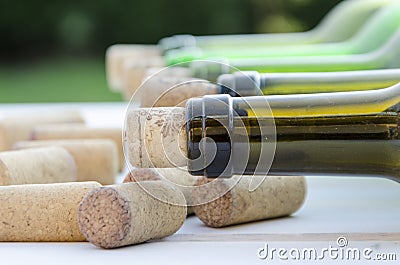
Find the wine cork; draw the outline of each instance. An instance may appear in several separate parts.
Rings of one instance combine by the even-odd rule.
[[[217,178],[211,182],[205,178],[199,180],[195,185],[202,185],[193,190],[192,197],[196,216],[206,225],[212,227],[221,227],[255,221],[287,216],[298,210],[302,205],[306,196],[306,182],[304,177],[298,176],[267,176],[257,189],[253,191],[249,191],[250,183],[255,178],[264,178],[264,176],[243,176],[235,185],[232,183],[237,181],[237,177],[226,179]],[[215,194],[225,194],[215,200]]]
[[[115,183],[115,176],[117,175],[119,163],[118,153],[116,144],[112,140],[104,139],[85,139],[83,140],[58,140],[36,141],[25,141],[17,142],[14,146],[15,149],[22,149],[38,147],[53,146],[59,146],[64,148],[71,154],[75,161],[77,168],[77,181],[96,181],[104,185],[110,185]]]
[[[185,108],[166,108],[155,108],[151,109],[147,108],[135,109],[128,112],[126,120],[125,134],[126,140],[127,155],[126,159],[130,163],[131,167],[144,168],[170,168],[186,166],[187,162],[186,153],[185,115]]]
[[[78,124],[83,124],[84,121],[79,112],[73,111],[52,111],[50,112],[46,112],[34,114],[30,113],[26,113],[17,115],[7,115],[0,119],[0,151],[11,150],[14,143],[18,141],[29,140],[31,132],[34,127],[38,125],[49,124],[71,123]]]
[[[79,229],[88,241],[97,246],[104,248],[112,248],[141,243],[153,239],[159,239],[170,235],[174,233],[182,226],[186,216],[185,200],[183,194],[176,188],[161,181],[151,181],[147,182],[135,183],[128,183],[100,188],[93,191],[87,194],[79,205],[78,215]]]
[[[184,107],[188,99],[195,97],[199,97],[212,94],[217,94],[219,90],[218,86],[206,80],[183,77],[165,77],[156,75],[146,80],[142,86],[143,91],[141,99],[141,107],[172,107],[177,106]]]
[[[78,225],[78,205],[86,193],[101,186],[95,182],[81,182],[79,183],[43,184],[21,185],[0,187],[0,241],[5,242],[43,242],[85,241],[85,237],[80,233]]]
[[[161,57],[161,51],[157,45],[149,45],[127,44],[117,44],[109,47],[106,52],[106,69],[107,81],[110,88],[114,91],[118,92],[122,92],[123,88],[123,66],[125,60],[143,61],[150,58],[154,58]]]
[[[125,165],[125,161],[123,152],[122,141],[122,130],[118,128],[98,128],[82,126],[62,126],[44,125],[35,127],[32,131],[31,140],[49,140],[72,139],[110,139],[114,141],[117,146],[118,150],[119,160],[119,170],[122,171]]]
[[[75,162],[73,158],[64,148],[58,147],[43,147],[24,150],[10,151],[0,153],[0,186],[7,185],[32,184],[55,183],[64,182],[72,182],[77,180],[77,171]]]
[[[123,88],[122,90],[124,99],[129,101],[133,95],[141,85],[146,73],[147,69],[151,67],[164,67],[164,61],[162,57],[154,57],[150,58],[147,58],[143,60],[129,59],[124,60],[123,73]]]
[[[175,66],[173,67],[167,67],[169,68],[161,67],[151,67],[146,70],[143,80],[145,80],[150,77],[154,75],[158,77],[185,77],[189,78],[193,76],[190,69],[186,67],[183,67]]]
[[[128,174],[125,178],[123,182],[126,183],[130,182],[149,181],[164,181],[168,182],[172,185],[176,186],[184,195],[188,206],[187,210],[187,214],[190,215],[194,213],[192,206],[191,208],[192,202],[192,195],[191,197],[192,190],[195,185],[196,181],[202,177],[193,176],[188,173],[186,169],[170,168],[160,168],[156,169],[146,168],[133,168]]]
[[[126,176],[123,181],[123,183],[137,182],[148,181],[159,181],[163,180],[163,176],[162,176],[158,173],[156,169],[146,168],[135,168],[130,170],[130,171]]]

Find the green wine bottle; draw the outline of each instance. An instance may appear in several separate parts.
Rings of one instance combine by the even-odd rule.
[[[370,52],[379,48],[400,28],[400,4],[393,4],[387,6],[376,13],[372,18],[368,20],[362,28],[351,38],[342,42],[334,43],[309,44],[278,47],[246,47],[246,46],[235,48],[226,47],[217,49],[204,49],[194,48],[171,50],[165,54],[165,59],[168,65],[173,65],[178,63],[196,60],[204,60],[221,57],[229,59],[252,58],[262,59],[300,56],[320,56],[358,54]]]
[[[341,42],[353,37],[356,33],[373,14],[379,9],[397,0],[347,0],[340,3],[331,10],[315,28],[307,32],[293,33],[265,34],[248,34],[226,35],[203,36],[181,35],[177,35],[161,39],[159,43],[160,47],[165,51],[178,48],[189,47],[198,47],[204,49],[215,48],[238,47],[248,46],[255,47],[259,46],[266,47],[270,46],[295,45],[319,43]]]
[[[207,61],[197,61],[190,63],[189,67],[193,76],[213,81],[217,79],[221,74],[231,73],[238,70],[245,71],[256,71],[264,73],[295,72],[320,72],[341,71],[385,69],[396,68],[400,68],[400,51],[398,48],[400,45],[400,28],[390,40],[377,50],[364,54],[348,55],[326,56],[302,56],[282,58],[256,59],[233,59],[229,60],[220,58],[215,60]]]
[[[354,71],[332,72],[293,73],[269,73],[263,74],[255,71],[243,72],[238,72],[231,74],[222,75],[218,78],[217,83],[220,87],[220,93],[224,94],[227,93],[236,96],[254,96],[262,94],[267,95],[277,95],[300,94],[332,92],[351,91],[356,91],[378,89],[392,86],[400,82],[400,69],[383,69],[379,70]]]

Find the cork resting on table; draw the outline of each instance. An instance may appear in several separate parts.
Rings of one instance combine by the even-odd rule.
[[[145,60],[138,60],[128,59],[124,61],[123,70],[123,87],[122,91],[125,100],[130,100],[132,96],[137,90],[143,82],[147,69],[151,67],[160,67],[164,66],[164,61],[162,57],[154,57],[150,58],[146,58]]]
[[[253,191],[249,191],[250,184],[253,178],[264,178],[264,176],[243,176],[238,182],[238,176],[228,179],[223,179],[219,178],[212,181],[208,179],[204,178],[200,180],[195,184],[200,186],[196,189],[193,189],[192,198],[194,205],[194,210],[197,217],[208,226],[213,227],[222,227],[237,224],[268,219],[279,217],[287,216],[298,210],[302,205],[306,196],[306,185],[305,178],[300,176],[266,176],[265,179],[257,189]]]
[[[106,67],[107,81],[110,88],[114,91],[123,91],[123,73],[124,69],[123,65],[125,60],[144,61],[150,58],[159,57],[161,56],[161,51],[157,45],[148,45],[126,44],[117,44],[109,47],[106,52]]]
[[[122,130],[119,128],[114,128],[102,127],[102,128],[82,126],[72,126],[66,125],[60,126],[46,125],[41,126],[36,126],[32,131],[31,140],[49,140],[72,139],[110,139],[114,141],[117,146],[118,150],[119,160],[119,170],[122,171],[125,166],[125,161],[123,152],[122,141]]]
[[[187,212],[188,216],[194,213],[192,206],[192,198],[191,196],[192,190],[195,185],[196,181],[200,179],[200,177],[190,175],[184,167],[183,169],[177,168],[157,168],[159,169],[151,168],[133,168],[124,179],[124,183],[132,182],[147,181],[165,181],[178,188],[184,194],[188,207]]]
[[[182,225],[186,217],[186,203],[183,195],[179,190],[164,182],[160,181],[149,181],[151,182],[132,183],[128,183],[100,188],[93,191],[86,195],[80,204],[78,212],[79,226],[80,230],[88,241],[99,247],[106,248],[112,248],[141,243],[149,240],[162,238],[170,235],[176,232]]]
[[[21,242],[28,241],[32,242],[45,241],[54,241],[58,242],[69,241],[85,241],[85,239],[78,229],[78,205],[85,194],[91,190],[100,187],[100,184],[93,182],[81,182],[79,183],[45,184],[23,185],[0,187],[0,241],[17,241]]]
[[[43,147],[24,150],[10,151],[0,153],[0,185],[38,184],[45,183],[71,182],[77,180],[77,170],[75,162],[72,156],[64,148],[58,147]]]
[[[10,150],[15,142],[25,140],[29,140],[32,130],[35,126],[47,124],[62,124],[66,123],[71,124],[84,124],[84,120],[78,111],[59,111],[55,110],[57,111],[46,112],[34,114],[30,113],[25,113],[8,115],[4,115],[4,117],[0,118],[0,151]]]
[[[65,148],[70,153],[74,159],[77,167],[77,181],[97,181],[104,185],[114,184],[116,175],[118,171],[119,161],[118,153],[116,144],[112,140],[106,139],[72,139],[70,140],[56,140],[34,141],[25,141],[17,142],[14,146],[15,149],[23,149],[39,147],[53,146],[57,146]]]

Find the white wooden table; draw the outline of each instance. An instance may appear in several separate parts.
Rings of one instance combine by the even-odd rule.
[[[384,179],[359,177],[355,178],[320,176],[307,177],[308,185],[308,195],[304,206],[291,217],[258,222],[218,229],[209,228],[205,226],[194,216],[188,218],[183,227],[174,235],[162,240],[111,250],[102,250],[88,243],[0,243],[0,264],[119,264],[193,264],[269,264],[273,262],[288,264],[314,264],[319,261],[307,259],[299,261],[291,259],[286,253],[287,260],[281,260],[276,253],[272,261],[270,255],[264,260],[259,258],[259,250],[267,244],[269,248],[304,251],[313,248],[320,252],[325,248],[335,248],[346,250],[356,248],[363,252],[367,247],[371,249],[370,257],[375,258],[377,254],[396,254],[397,261],[381,262],[388,264],[398,264],[400,257],[400,184]],[[126,107],[125,103],[89,103],[87,104],[66,104],[0,105],[0,115],[12,111],[34,111],[38,109],[71,108],[80,109],[90,126],[122,126]],[[326,254],[322,262],[330,264],[373,264],[363,257],[356,261],[346,261],[346,255],[331,258]],[[336,242],[339,237],[346,237],[348,245],[341,249]]]

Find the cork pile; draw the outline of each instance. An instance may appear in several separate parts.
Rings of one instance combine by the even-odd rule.
[[[212,227],[220,227],[290,215],[301,207],[306,193],[304,177],[269,177],[253,192],[248,191],[250,177],[211,180],[190,175],[185,168],[148,168],[149,164],[143,163],[144,168],[135,168],[125,169],[122,148],[122,133],[120,129],[87,127],[79,113],[54,113],[50,115],[38,115],[25,123],[26,115],[0,120],[1,149],[0,160],[0,242],[66,242],[87,241],[101,248],[115,248],[163,238],[176,233],[184,223],[188,215],[195,215],[206,225]],[[139,154],[141,149],[137,146],[130,146],[128,152]],[[116,183],[117,174],[126,174],[123,183]],[[170,128],[171,143],[176,141],[172,135],[178,135],[174,130],[180,128]],[[139,119],[128,119],[129,126],[136,126]],[[158,139],[152,134],[143,136],[149,141]],[[128,137],[143,137],[137,134]]]
[[[62,112],[13,115],[6,115],[0,121],[0,207],[0,242],[64,242],[89,241],[95,245],[105,248],[111,248],[140,243],[153,239],[163,238],[174,233],[182,226],[187,214],[187,210],[185,197],[181,191],[165,182],[144,181],[140,183],[116,183],[116,178],[125,168],[122,144],[122,130],[118,128],[95,128],[86,126],[84,120],[78,112]]]
[[[181,107],[160,107],[156,108],[136,108],[128,111],[126,119],[126,153],[129,164],[135,167],[126,177],[124,182],[132,182],[151,181],[171,183],[183,192],[187,202],[188,214],[194,213],[206,226],[216,228],[281,217],[288,216],[294,213],[303,205],[306,195],[306,182],[304,176],[234,176],[230,178],[224,178],[208,179],[204,177],[197,177],[190,175],[185,167],[187,165],[186,148],[187,137],[185,131],[185,116],[186,109]],[[260,183],[255,189],[251,188],[253,183]]]

